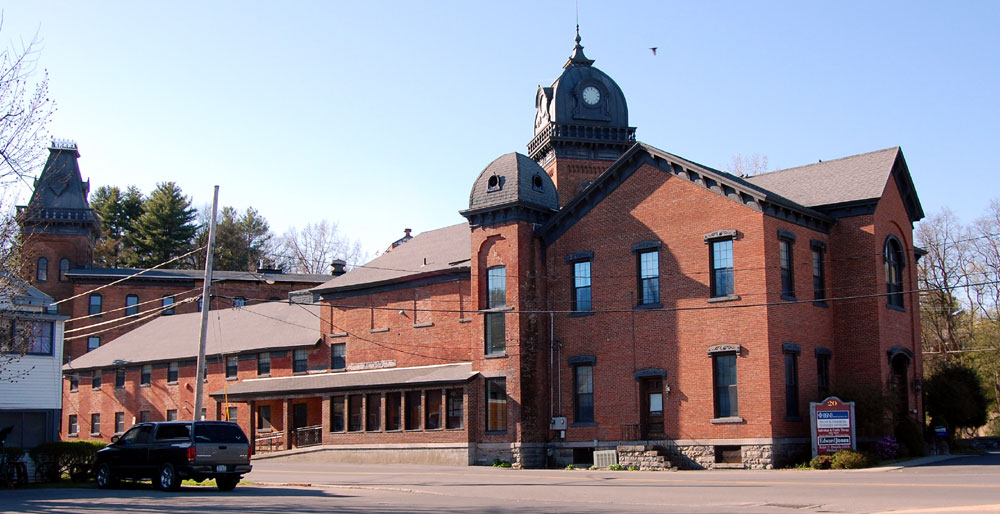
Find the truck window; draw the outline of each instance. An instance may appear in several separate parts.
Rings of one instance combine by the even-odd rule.
[[[156,435],[156,440],[181,439],[190,440],[190,429],[188,424],[164,424],[159,426]]]
[[[248,439],[242,431],[237,425],[221,424],[200,424],[195,426],[195,441],[200,442],[233,443],[239,443],[248,444]]]

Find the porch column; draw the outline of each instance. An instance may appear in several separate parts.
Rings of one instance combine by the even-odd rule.
[[[330,423],[331,403],[331,398],[328,396],[323,396],[321,400],[321,418],[320,422],[321,430],[321,437],[320,439],[323,444],[329,444],[330,433],[331,427]]]
[[[290,398],[286,398],[282,403],[282,419],[284,420],[285,440],[285,449],[293,449],[292,418],[292,401]]]
[[[251,443],[251,447],[255,453],[256,450],[256,418],[257,414],[256,409],[256,401],[251,401],[248,403],[249,407],[249,436]]]

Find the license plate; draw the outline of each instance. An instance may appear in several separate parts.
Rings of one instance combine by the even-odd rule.
[[[217,465],[216,468],[216,472],[223,472],[227,471],[227,466],[225,465]]]

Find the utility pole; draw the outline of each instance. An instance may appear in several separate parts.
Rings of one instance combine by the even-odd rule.
[[[210,309],[210,291],[212,280],[213,256],[214,251],[216,220],[219,186],[215,185],[214,190],[213,206],[210,225],[202,296],[201,327],[199,350],[197,362],[195,402],[195,410],[193,414],[193,420],[202,420],[203,395],[205,372],[208,313]]]

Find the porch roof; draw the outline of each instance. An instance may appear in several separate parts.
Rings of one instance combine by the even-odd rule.
[[[227,390],[220,390],[210,395],[220,400],[228,393],[229,400],[251,400],[343,390],[397,387],[465,382],[477,374],[473,369],[470,362],[415,367],[353,371],[265,378],[243,380],[228,386]]]

